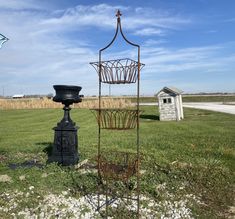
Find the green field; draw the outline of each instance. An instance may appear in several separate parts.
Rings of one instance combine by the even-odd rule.
[[[141,107],[145,112],[141,115],[140,126],[140,141],[143,158],[141,169],[145,171],[141,179],[141,193],[160,204],[165,200],[173,203],[186,197],[197,197],[188,199],[187,206],[191,211],[191,216],[197,218],[227,218],[229,206],[233,205],[234,192],[235,146],[235,116],[226,114],[194,109],[185,109],[185,120],[178,122],[159,122],[156,107]],[[83,195],[84,190],[89,193],[93,191],[96,180],[95,174],[83,174],[72,168],[61,167],[54,164],[46,165],[47,153],[53,140],[53,128],[62,116],[62,110],[56,109],[40,109],[36,110],[0,110],[0,175],[7,175],[11,177],[11,182],[0,182],[0,218],[10,218],[19,211],[26,208],[30,209],[35,208],[40,200],[47,194],[58,194],[69,189],[69,195],[76,197]],[[97,147],[97,125],[94,117],[90,111],[85,109],[73,109],[71,113],[73,119],[80,127],[78,134],[81,159],[91,159],[96,155]],[[102,132],[102,144],[105,150],[135,151],[135,131],[126,131],[112,132],[106,130]],[[9,165],[17,164],[32,160],[36,161],[44,167],[9,169]],[[19,204],[7,211],[2,210],[1,206],[8,208],[12,203],[9,197],[17,191],[22,191],[21,201],[15,197],[14,201]],[[164,215],[164,209],[153,210],[158,218],[160,214]],[[30,193],[29,186],[34,186],[34,192]],[[26,193],[30,194],[25,198]],[[8,197],[5,193],[10,194]]]

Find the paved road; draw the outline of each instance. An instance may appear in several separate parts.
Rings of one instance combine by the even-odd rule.
[[[183,103],[184,108],[185,107],[201,109],[209,110],[213,111],[222,112],[224,113],[235,114],[235,105],[227,105],[220,102],[204,102],[202,103],[196,102],[194,103]]]
[[[202,109],[214,111],[226,113],[233,114],[235,114],[235,105],[228,105],[224,104],[221,102],[186,102],[188,103],[183,103],[183,107],[187,107],[192,108]],[[140,103],[140,105],[159,105],[156,103]],[[234,102],[233,104],[235,104]]]

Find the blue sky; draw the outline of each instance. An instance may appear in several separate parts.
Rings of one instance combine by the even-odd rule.
[[[165,86],[174,86],[186,92],[235,92],[235,0],[185,0],[177,1],[165,0],[145,1],[141,0],[119,1],[59,0],[0,0],[0,32],[10,39],[0,50],[0,94],[11,95],[20,93],[27,94],[46,94],[54,92],[52,85],[57,84],[64,84],[79,85],[83,87],[82,93],[86,95],[93,95],[98,93],[98,75],[88,63],[98,59],[98,50],[106,45],[112,38],[115,30],[116,20],[115,13],[118,8],[122,13],[122,28],[128,39],[141,45],[141,62],[146,64],[141,73],[141,95],[152,95]],[[118,39],[118,43],[108,53],[107,58],[112,58],[118,56],[136,58],[133,50]],[[135,94],[135,86],[112,86],[112,94]],[[103,94],[108,94],[108,86],[103,85]]]

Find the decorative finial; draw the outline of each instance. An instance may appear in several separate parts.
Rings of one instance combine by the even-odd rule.
[[[116,14],[116,17],[119,18],[121,17],[119,16],[123,16],[122,15],[119,9],[118,10]]]

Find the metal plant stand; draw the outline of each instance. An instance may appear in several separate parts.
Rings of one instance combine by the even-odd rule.
[[[2,34],[0,32],[0,49],[1,49],[3,44],[9,40],[9,39]],[[4,85],[3,87],[3,99],[4,97]]]
[[[58,85],[53,86],[56,91],[56,95],[54,96],[53,101],[60,102],[65,105],[63,109],[64,111],[64,116],[54,129],[55,132],[54,137],[54,142],[52,151],[52,155],[49,158],[48,162],[56,162],[65,166],[70,165],[74,165],[78,162],[79,158],[78,152],[78,148],[77,131],[79,127],[77,127],[70,117],[70,112],[71,108],[69,107],[71,104],[81,102],[81,98],[79,93],[82,88],[78,86]]]
[[[9,40],[9,39],[2,34],[0,34],[0,48],[1,48],[3,44]]]
[[[99,80],[99,109],[91,109],[95,113],[98,124],[98,152],[97,162],[99,182],[98,191],[98,210],[104,218],[108,218],[110,216],[111,207],[114,202],[121,199],[125,207],[127,203],[135,202],[135,209],[123,210],[123,216],[119,215],[119,218],[139,218],[140,212],[140,155],[139,132],[139,119],[140,111],[139,107],[140,85],[140,71],[145,64],[140,63],[140,46],[129,41],[125,36],[122,30],[121,23],[121,12],[118,10],[116,15],[117,19],[117,23],[115,35],[109,44],[105,47],[99,50],[99,61],[89,63],[94,67],[98,74]],[[137,103],[135,109],[118,109],[102,108],[101,106],[102,92],[102,83],[113,84],[127,84],[136,83],[136,99]],[[101,130],[128,130],[130,129],[136,129],[136,153],[132,153],[124,151],[103,151],[101,144]],[[136,61],[128,58],[102,61],[102,53],[113,44],[118,34],[119,31],[125,41],[138,49],[138,60]],[[105,200],[101,198],[105,196]]]

